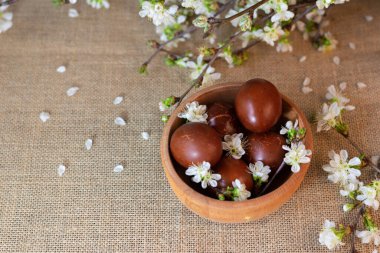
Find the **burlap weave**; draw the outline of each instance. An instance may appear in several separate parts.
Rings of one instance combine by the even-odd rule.
[[[349,147],[347,142],[332,132],[325,134],[315,134],[315,153],[310,170],[302,186],[289,202],[277,212],[259,221],[246,224],[221,224],[210,222],[192,213],[179,202],[171,190],[164,175],[159,154],[159,144],[162,128],[158,106],[159,99],[171,94],[179,95],[188,85],[188,71],[168,68],[162,64],[162,58],[156,59],[150,67],[148,76],[140,76],[137,72],[138,66],[153,52],[144,45],[146,40],[156,37],[153,26],[139,17],[137,1],[111,1],[111,9],[96,11],[82,2],[77,7],[81,15],[76,19],[67,18],[68,6],[55,9],[48,0],[21,0],[9,9],[14,12],[14,26],[0,37],[0,252],[281,252],[326,252],[325,248],[318,244],[318,234],[325,218],[342,221],[341,205],[344,199],[338,195],[338,186],[328,183],[321,166],[328,161],[327,150]],[[298,35],[294,36],[294,52],[290,54],[277,54],[274,49],[262,44],[251,50],[249,62],[240,68],[230,69],[220,62],[216,67],[223,73],[222,82],[260,77],[270,79],[285,94],[292,98],[310,116],[319,109],[327,86],[344,81],[348,82],[348,95],[357,109],[347,114],[353,137],[369,154],[380,153],[379,125],[380,111],[380,23],[379,18],[380,0],[353,0],[348,4],[337,6],[329,13],[332,24],[329,29],[340,42],[338,50],[324,55],[316,51]],[[301,92],[302,80],[310,76],[313,93],[305,95]],[[127,118],[126,127],[117,127],[113,121],[119,114]],[[67,97],[65,93],[72,84],[81,87],[74,97]],[[39,113],[45,110],[51,113],[51,119],[43,124],[39,119]],[[89,152],[84,149],[85,139],[94,137],[94,146]],[[68,166],[63,177],[58,177],[57,168],[61,162]],[[111,103],[120,94],[125,95],[125,101],[117,107]],[[113,173],[113,167],[120,162],[126,168],[119,174]],[[68,65],[66,73],[58,74],[55,69],[62,64]],[[368,88],[359,91],[354,84],[359,81],[368,84]],[[151,137],[147,142],[141,138],[141,131],[150,131]],[[334,55],[341,57],[341,65],[337,66],[331,61]],[[348,42],[355,42],[357,49],[352,51],[348,46]],[[306,62],[298,63],[298,57],[308,55]],[[372,23],[365,20],[364,15],[374,15]],[[347,245],[338,252],[349,251]],[[360,252],[371,252],[371,246]]]

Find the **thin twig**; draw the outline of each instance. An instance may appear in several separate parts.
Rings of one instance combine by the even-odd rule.
[[[258,197],[263,195],[269,187],[273,182],[274,180],[277,176],[282,170],[285,166],[285,162],[283,161],[275,173],[271,178],[269,181],[265,186],[262,191],[258,194]]]
[[[173,41],[181,38],[185,35],[189,33],[191,33],[195,31],[196,29],[196,27],[192,25],[185,30],[181,32],[180,32],[171,39],[159,45],[159,46],[156,50],[156,51],[142,64],[147,66],[154,58],[159,52],[163,50],[164,47],[168,44]]]
[[[247,13],[252,12],[259,7],[269,1],[270,0],[263,0],[251,6],[227,18],[209,18],[209,22],[210,24],[214,24],[218,23],[227,22],[235,19]]]
[[[365,207],[363,204],[359,210],[353,225],[351,227],[351,248],[350,253],[357,253],[356,249],[355,248],[355,232],[357,228],[360,217],[364,214]]]

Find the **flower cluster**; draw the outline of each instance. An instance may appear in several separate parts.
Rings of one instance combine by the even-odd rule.
[[[213,174],[211,170],[211,166],[209,162],[204,161],[201,164],[195,165],[190,166],[184,173],[188,176],[192,176],[192,181],[196,183],[201,183],[202,188],[206,190],[207,186],[216,187],[217,185],[217,181],[221,179],[221,175],[219,174]]]
[[[214,61],[222,59],[231,67],[238,66],[244,63],[248,58],[247,50],[260,42],[276,47],[277,52],[292,52],[293,47],[289,38],[292,31],[297,28],[302,33],[304,38],[310,40],[319,51],[325,52],[336,48],[337,42],[329,31],[324,31],[329,23],[323,19],[326,14],[325,9],[334,4],[342,4],[347,0],[316,0],[312,1],[298,0],[258,0],[236,1],[212,0],[140,0],[140,16],[152,22],[155,27],[159,40],[150,40],[148,45],[156,51],[139,68],[139,73],[147,73],[147,67],[159,51],[165,54],[165,65],[190,69],[190,78],[194,81],[193,88],[221,78],[221,74],[217,72],[213,66]],[[182,52],[172,51],[172,47],[177,47],[179,43],[191,40],[193,34],[198,28],[203,29],[204,44],[194,50],[187,50]],[[218,31],[223,23],[230,24],[233,32],[225,38]],[[90,1],[102,1],[100,0],[86,0]]]
[[[178,114],[178,117],[186,119],[190,122],[194,122],[207,123],[207,118],[208,116],[206,112],[207,108],[206,105],[198,105],[200,104],[196,101],[194,101],[186,105],[185,111]]]
[[[257,161],[255,164],[250,163],[248,168],[253,177],[253,179],[255,183],[259,188],[262,184],[267,182],[269,178],[269,174],[271,171],[270,167],[266,165],[261,161]]]
[[[224,142],[222,142],[222,144],[223,150],[227,151],[229,155],[230,155],[235,159],[240,159],[245,153],[245,151],[242,144],[243,134],[242,133],[238,133],[240,134],[226,135],[224,137]]]
[[[312,151],[307,149],[302,141],[306,133],[306,129],[298,127],[298,120],[294,120],[296,122],[288,121],[285,125],[280,131],[280,134],[287,136],[287,143],[291,145],[283,145],[283,149],[287,151],[285,155],[284,162],[291,166],[292,173],[298,173],[300,170],[300,164],[310,163],[310,158]]]
[[[362,173],[362,169],[369,165],[378,172],[380,171],[376,159],[370,160],[357,145],[348,137],[347,124],[343,122],[341,115],[343,111],[349,111],[356,108],[348,104],[350,100],[342,95],[346,87],[346,83],[340,83],[339,90],[334,86],[328,86],[326,97],[330,104],[324,103],[323,108],[323,113],[318,124],[318,131],[325,130],[334,129],[344,137],[349,140],[355,149],[360,152],[360,157],[354,157],[350,159],[347,150],[340,150],[339,154],[334,151],[330,151],[328,155],[330,159],[329,163],[322,167],[328,174],[327,180],[340,186],[340,195],[346,198],[347,202],[343,206],[343,211],[348,212],[359,209],[356,221],[352,226],[353,230],[344,229],[336,230],[333,222],[326,221],[323,231],[320,234],[319,242],[324,245],[329,249],[333,249],[340,245],[343,245],[342,241],[345,236],[351,234],[352,245],[351,252],[356,252],[354,240],[355,236],[360,239],[362,243],[367,244],[373,242],[375,247],[380,246],[380,231],[369,213],[379,209],[380,203],[380,181],[376,179],[368,183],[360,180]],[[365,230],[357,230],[358,224],[360,217]],[[377,252],[376,248],[373,252]]]
[[[331,129],[336,129],[340,133],[344,135],[348,135],[348,128],[347,124],[343,122],[342,116],[343,112],[348,111],[354,110],[356,108],[353,106],[348,104],[351,100],[343,96],[343,92],[346,88],[346,83],[341,83],[338,90],[334,85],[328,86],[328,91],[325,97],[329,101],[323,104],[322,108],[322,112],[318,118],[318,123],[317,130],[318,132],[323,131],[327,131]]]

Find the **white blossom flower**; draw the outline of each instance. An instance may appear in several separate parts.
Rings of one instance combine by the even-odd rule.
[[[99,9],[103,7],[106,9],[108,9],[110,6],[109,2],[106,0],[87,0],[87,4],[91,6],[92,8]]]
[[[316,3],[316,4],[318,8],[319,9],[321,10],[327,8],[332,4],[334,3],[334,0],[317,0]]]
[[[5,6],[0,8],[0,33],[4,32],[11,28],[13,24],[12,20],[13,16],[13,13],[11,12],[5,12],[8,6]]]
[[[345,90],[346,86],[343,82],[342,84],[344,85],[340,85],[340,89],[338,91],[334,85],[330,85],[327,89],[328,92],[327,92],[325,96],[326,98],[327,99],[333,102],[336,102],[341,111],[343,109],[349,111],[356,109],[355,108],[355,106],[349,105],[347,105],[350,101],[351,100],[343,96],[343,91]]]
[[[370,186],[361,186],[359,189],[360,194],[355,198],[360,201],[361,201],[366,205],[370,207],[374,208],[374,210],[378,210],[379,206],[378,193],[377,195],[378,191],[374,186],[368,185]]]
[[[139,15],[142,17],[146,17],[150,18],[155,26],[160,26],[161,24],[166,25],[172,25],[176,23],[176,19],[175,19],[174,15],[177,11],[178,7],[177,5],[172,5],[167,10],[163,4],[158,2],[154,4],[148,1],[144,1],[141,6],[142,9],[140,10]]]
[[[274,23],[282,21],[287,21],[293,18],[294,17],[294,13],[290,11],[288,11],[288,6],[286,3],[282,2],[281,1],[278,5],[277,3],[275,10],[276,14],[271,17],[271,21]]]
[[[261,161],[257,161],[255,164],[250,163],[248,168],[249,170],[252,174],[254,180],[260,182],[267,182],[269,177],[269,173],[271,172],[270,167],[266,165]]]
[[[247,200],[251,195],[251,194],[246,188],[245,184],[242,184],[239,179],[235,179],[232,183],[234,189],[233,190],[233,200],[236,201],[240,201]]]
[[[182,2],[182,6],[186,8],[190,8],[194,9],[195,14],[199,15],[202,14],[208,16],[208,17],[212,15],[213,13],[214,12],[210,11],[209,10],[204,3],[204,1],[202,0],[183,0]]]
[[[289,131],[293,131],[297,130],[298,126],[298,119],[296,119],[294,123],[291,121],[287,121],[284,128],[284,126],[281,127],[280,134],[282,135],[286,135]]]
[[[342,235],[337,231],[335,227],[335,223],[333,221],[325,220],[323,229],[321,233],[319,235],[319,241],[321,245],[325,245],[329,250],[335,249],[337,247],[341,245],[345,245],[342,242],[343,235]]]
[[[312,150],[307,150],[304,144],[301,141],[297,143],[292,142],[290,147],[286,145],[282,146],[284,150],[288,151],[285,155],[284,162],[289,165],[291,165],[291,169],[293,173],[296,173],[300,171],[300,164],[305,163],[309,163],[310,161],[310,157],[308,157],[312,154]]]
[[[286,52],[292,52],[293,50],[293,48],[291,44],[287,41],[279,41],[277,44],[276,51],[279,52],[285,53]]]
[[[340,107],[339,107],[337,102],[333,102],[329,107],[325,102],[323,105],[322,110],[322,114],[318,117],[320,118],[318,121],[317,128],[317,132],[323,131],[327,131],[336,126],[337,122],[336,118],[340,115],[341,111]]]
[[[207,64],[203,62],[203,56],[201,55],[200,54],[197,58],[197,63],[190,61],[187,62],[187,67],[195,70],[191,73],[190,77],[194,80],[198,78],[206,67],[207,67]],[[204,75],[202,84],[204,84],[210,82],[210,81],[220,79],[221,75],[220,73],[215,73],[214,74],[215,70],[213,67],[209,66],[206,71],[205,75]]]
[[[191,122],[196,122],[207,123],[207,118],[208,116],[206,112],[207,108],[207,106],[205,105],[198,105],[200,104],[196,101],[194,101],[185,105],[185,111],[178,114],[179,119],[180,118],[184,118]]]
[[[361,174],[360,170],[355,168],[361,164],[361,160],[357,157],[352,158],[348,162],[348,152],[345,150],[341,150],[338,155],[335,151],[330,151],[328,155],[331,160],[328,165],[323,165],[323,170],[329,173],[328,180],[334,183],[338,183],[344,188],[340,192],[342,196],[347,196],[351,192],[358,189],[359,183],[360,183],[357,179]]]
[[[301,63],[306,61],[307,57],[308,56],[304,55],[299,58],[299,62]]]
[[[278,23],[274,23],[273,26],[265,26],[263,30],[261,29],[257,30],[256,32],[256,36],[260,38],[268,44],[272,46],[274,46],[274,42],[278,40],[280,37],[281,36],[285,34],[281,27]]]
[[[375,246],[379,246],[380,244],[380,231],[376,228],[374,228],[370,230],[359,231],[355,231],[355,235],[359,238],[360,238],[362,243],[365,244],[367,244],[373,241]]]
[[[210,171],[211,166],[210,163],[204,161],[200,164],[196,165],[191,165],[184,173],[188,176],[192,176],[192,181],[196,183],[201,183],[202,189],[206,189],[208,185],[212,187],[216,187],[217,185],[217,181],[221,179],[221,175],[219,174],[212,174],[211,169]]]
[[[314,10],[305,15],[306,19],[314,22],[315,23],[320,24],[322,22],[324,14],[325,14],[325,11],[323,10],[318,9],[314,9]]]
[[[228,151],[228,155],[229,154],[235,159],[239,159],[245,154],[245,150],[243,148],[242,141],[243,135],[242,133],[236,134],[236,133],[232,135],[225,135],[224,138],[224,142],[222,142],[223,151],[224,150]]]

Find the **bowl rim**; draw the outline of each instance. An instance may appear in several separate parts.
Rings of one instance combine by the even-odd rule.
[[[281,199],[282,194],[291,191],[291,185],[301,183],[311,163],[301,165],[301,170],[297,173],[292,173],[290,177],[282,184],[279,187],[268,193],[259,197],[254,198],[243,201],[222,201],[207,196],[196,191],[180,178],[172,162],[170,155],[169,143],[171,130],[176,117],[172,116],[165,125],[160,144],[162,164],[168,180],[171,180],[167,177],[169,176],[177,183],[182,192],[186,194],[188,199],[190,199],[200,205],[210,205],[222,209],[234,209],[247,207],[247,205],[254,205],[258,207],[263,206],[270,200]],[[187,98],[173,111],[172,115],[176,115],[183,110],[186,104],[196,100],[197,97],[219,90],[229,88],[236,88],[244,84],[244,82],[228,82],[210,86],[196,92]],[[286,101],[297,112],[299,122],[302,117],[302,123],[306,129],[305,142],[306,147],[312,151],[313,151],[313,140],[311,128],[304,114],[296,104],[286,96],[281,93],[282,99]]]

